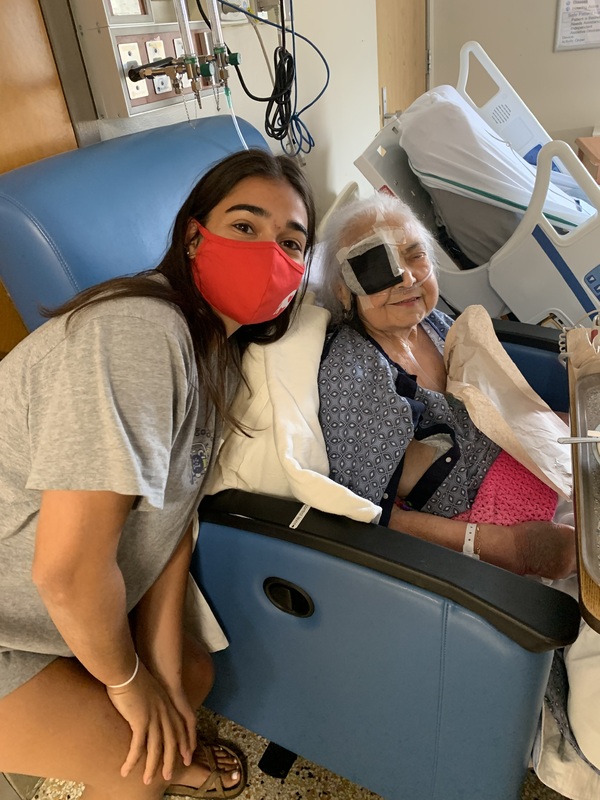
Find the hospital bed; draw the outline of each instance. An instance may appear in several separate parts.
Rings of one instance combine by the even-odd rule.
[[[470,269],[464,269],[438,244],[436,249],[439,271],[440,295],[449,307],[459,312],[472,304],[482,304],[493,317],[507,316],[529,323],[552,325],[558,328],[580,324],[587,325],[600,308],[600,219],[597,213],[566,233],[559,233],[549,222],[543,211],[549,191],[551,170],[570,174],[587,198],[593,211],[600,208],[600,189],[566,142],[553,141],[478,43],[468,41],[461,50],[459,76],[456,89],[460,97],[519,155],[531,160],[537,155],[538,168],[530,204],[510,238],[487,262]],[[376,189],[393,193],[413,207],[428,229],[436,236],[438,229],[430,196],[415,176],[406,153],[399,143],[401,115],[390,120],[354,163]],[[470,64],[474,57],[497,87],[497,92],[480,107],[467,92]]]
[[[191,566],[230,639],[231,647],[215,655],[217,678],[207,706],[272,741],[392,800],[517,800],[526,770],[554,650],[571,643],[578,632],[579,612],[574,599],[553,589],[410,536],[310,510],[303,515],[296,501],[227,491],[204,500],[201,509],[201,531]],[[36,162],[0,176],[0,276],[30,330],[41,324],[39,305],[55,306],[94,282],[155,266],[164,251],[174,215],[199,175],[214,161],[239,148],[239,141],[228,117],[213,117],[137,133]],[[557,342],[553,330],[500,321],[507,348],[540,390],[558,410],[568,408],[566,376],[556,357]],[[250,145],[267,146],[259,132],[240,119],[241,130]]]

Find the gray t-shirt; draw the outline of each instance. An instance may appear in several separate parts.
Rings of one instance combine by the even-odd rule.
[[[165,301],[148,298],[111,299],[77,313],[66,329],[64,317],[52,319],[27,337],[0,364],[0,697],[32,677],[57,656],[72,655],[50,618],[30,577],[36,528],[42,490],[106,490],[138,496],[120,539],[117,559],[125,580],[128,610],[132,609],[157,578],[173,552],[198,506],[204,477],[215,457],[216,428],[214,408],[207,417],[203,395],[198,390],[198,378],[190,332],[181,313]]]

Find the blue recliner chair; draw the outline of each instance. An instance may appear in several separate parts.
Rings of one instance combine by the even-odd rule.
[[[392,800],[517,800],[528,761],[554,649],[571,643],[577,634],[579,617],[576,601],[556,590],[412,537],[311,510],[298,522],[298,502],[240,492],[227,492],[205,499],[201,507],[201,533],[191,566],[226,630],[232,646],[216,655],[217,680],[207,706],[277,743]],[[138,133],[40,161],[0,176],[0,275],[29,329],[40,325],[39,305],[56,306],[79,290],[111,277],[146,269],[160,262],[175,213],[200,174],[212,163],[241,146],[228,117],[214,117]],[[558,411],[568,408],[565,374],[556,358],[557,342],[553,332],[520,324],[497,323],[508,350],[536,388]],[[244,121],[239,121],[248,144],[266,146],[261,135]]]

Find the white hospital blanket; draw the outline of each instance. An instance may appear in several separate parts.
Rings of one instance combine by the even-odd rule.
[[[400,145],[407,153],[411,167],[424,186],[442,189],[513,211],[523,211],[528,207],[535,182],[536,168],[528,163],[503,139],[492,129],[452,86],[443,85],[426,92],[410,105],[399,117]],[[560,227],[573,228],[595,214],[595,209],[583,200],[571,196],[556,186],[550,185],[544,209],[551,223]]]
[[[319,421],[318,372],[330,312],[313,304],[307,296],[290,330],[281,340],[267,346],[251,345],[244,355],[243,368],[249,388],[242,386],[232,408],[233,414],[247,426],[252,439],[232,430],[226,434],[208,488],[209,495],[227,488],[234,488],[295,499],[325,512],[341,515],[363,522],[378,522],[382,509],[329,479],[329,464]]]

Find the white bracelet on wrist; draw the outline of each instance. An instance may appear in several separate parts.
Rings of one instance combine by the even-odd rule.
[[[480,559],[479,551],[479,547],[476,547],[476,537],[478,533],[479,527],[476,523],[467,523],[462,551],[465,554],[478,560]]]
[[[135,667],[133,673],[130,678],[126,681],[122,683],[116,685],[112,685],[106,684],[107,689],[118,689],[123,688],[131,683],[135,678],[138,672],[140,662],[138,654],[136,652],[136,662]]]

